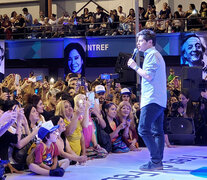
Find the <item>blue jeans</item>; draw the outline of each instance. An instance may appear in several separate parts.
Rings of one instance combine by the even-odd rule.
[[[164,108],[154,103],[152,103],[145,106],[141,109],[138,131],[139,134],[142,138],[150,153],[151,159],[151,161],[155,163],[159,163],[163,158],[164,144],[164,132],[163,128],[164,112]]]

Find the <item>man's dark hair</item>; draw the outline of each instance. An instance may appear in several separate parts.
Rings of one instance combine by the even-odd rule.
[[[56,18],[56,14],[52,14],[53,17]]]
[[[28,9],[27,8],[23,8],[22,11],[24,12],[28,12]]]
[[[152,43],[154,47],[156,44],[156,35],[154,31],[147,29],[145,29],[143,30],[138,33],[137,33],[136,37],[139,37],[141,34],[143,36],[143,40],[144,39],[148,42],[150,40],[152,40]]]
[[[196,10],[195,5],[195,4],[190,4],[190,5],[194,11],[195,8]]]
[[[178,8],[182,8],[182,5],[180,4],[179,3]]]

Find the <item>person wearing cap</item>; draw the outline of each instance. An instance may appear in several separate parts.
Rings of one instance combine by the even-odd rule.
[[[34,153],[34,163],[29,164],[29,169],[34,172],[38,174],[43,175],[57,176],[62,177],[65,172],[64,168],[65,170],[69,165],[69,160],[65,159],[58,161],[58,157],[59,153],[58,148],[56,144],[58,133],[57,129],[59,128],[59,125],[54,126],[51,120],[44,123],[43,123],[38,132],[38,136],[42,141],[41,143],[36,146]]]
[[[124,88],[122,89],[121,90],[121,101],[126,101],[130,102],[130,98],[131,94],[130,90],[128,88]]]
[[[140,167],[140,170],[146,171],[161,170],[164,168],[162,162],[164,151],[164,132],[163,127],[164,115],[164,111],[166,107],[167,101],[166,69],[165,62],[162,56],[155,47],[156,41],[156,35],[152,30],[145,29],[136,34],[137,40],[137,47],[140,51],[144,52],[144,60],[142,68],[138,66],[136,62],[131,58],[130,58],[128,62],[128,66],[134,70],[142,77],[141,88],[141,112],[139,122],[138,132],[144,141],[150,153],[150,161]]]
[[[102,85],[99,85],[95,86],[95,97],[99,99],[100,106],[101,105],[104,103],[104,102],[106,98],[106,94],[105,93],[106,91],[104,86]]]

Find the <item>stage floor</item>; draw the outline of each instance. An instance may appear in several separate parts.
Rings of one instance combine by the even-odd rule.
[[[132,152],[121,154],[110,154],[104,159],[98,159],[87,161],[86,165],[82,165],[70,166],[68,167],[64,176],[60,178],[52,177],[54,179],[81,180],[136,180],[134,179],[150,180],[198,180],[207,178],[207,146],[178,146],[175,148],[165,148],[164,161],[164,170],[154,171],[148,172],[139,170],[139,166],[145,163],[149,160],[149,154],[147,148],[141,148],[142,150],[138,152]],[[8,174],[6,180],[19,180],[21,179],[26,180],[48,180],[52,178],[50,177],[39,176],[28,172],[24,172],[26,173],[20,175],[14,174]]]

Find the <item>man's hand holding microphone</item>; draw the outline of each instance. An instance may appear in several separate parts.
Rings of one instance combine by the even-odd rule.
[[[136,71],[140,68],[135,61],[136,56],[138,52],[138,50],[139,49],[135,48],[132,56],[128,61],[128,64],[127,62],[128,67],[129,67]]]

